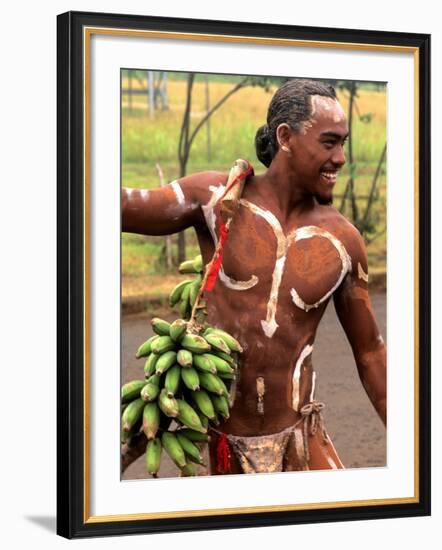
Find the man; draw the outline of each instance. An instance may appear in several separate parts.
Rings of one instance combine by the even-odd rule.
[[[221,327],[239,340],[243,347],[236,397],[229,419],[213,431],[210,447],[212,473],[219,473],[219,455],[227,442],[230,449],[230,465],[221,467],[221,473],[239,473],[342,468],[342,464],[322,423],[322,404],[314,400],[316,375],[311,362],[316,331],[329,299],[333,296],[337,314],[351,345],[361,381],[379,416],[386,424],[386,350],[375,321],[367,290],[368,270],[365,248],[361,235],[331,204],[338,171],[345,164],[344,144],[348,134],[347,120],[332,87],[314,81],[292,80],[283,85],[275,94],[269,107],[266,125],[259,129],[256,138],[257,157],[268,167],[263,175],[248,178],[224,248],[222,265],[215,288],[207,297],[208,323]],[[185,177],[161,189],[149,190],[123,190],[123,230],[148,235],[165,235],[194,226],[205,265],[211,260],[219,238],[220,222],[220,199],[224,193],[227,175],[215,172],[206,172]]]

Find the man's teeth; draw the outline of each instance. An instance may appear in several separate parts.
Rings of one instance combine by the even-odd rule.
[[[320,174],[329,179],[335,179],[337,175],[337,172],[320,172],[322,173]]]

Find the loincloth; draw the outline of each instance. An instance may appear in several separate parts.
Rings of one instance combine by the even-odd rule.
[[[294,425],[274,434],[259,436],[239,436],[228,434],[224,434],[241,466],[244,473],[264,473],[279,472],[291,470],[309,470],[310,452],[308,438],[319,431],[325,443],[330,441],[325,429],[321,412],[324,407],[323,403],[314,401],[307,404],[299,410],[302,416]],[[285,458],[289,444],[296,450],[298,468],[286,467]]]

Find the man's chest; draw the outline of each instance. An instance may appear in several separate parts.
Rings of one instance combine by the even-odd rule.
[[[247,290],[259,285],[262,292],[266,287],[270,294],[270,300],[290,297],[296,307],[306,310],[316,307],[330,296],[351,269],[351,260],[342,241],[328,229],[310,223],[285,227],[272,212],[242,198],[240,209],[231,225],[223,256],[223,271],[220,278],[223,283],[233,290]]]

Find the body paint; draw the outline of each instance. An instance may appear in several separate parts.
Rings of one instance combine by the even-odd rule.
[[[256,380],[257,398],[257,410],[258,414],[263,415],[264,415],[264,400],[265,388],[264,379],[262,376],[258,376]]]
[[[184,194],[177,180],[172,181],[170,184],[174,192],[177,199],[179,205],[182,206],[185,204],[185,199]]]
[[[301,367],[305,359],[311,354],[313,350],[313,346],[309,345],[306,345],[299,356],[294,369],[292,379],[292,407],[295,411],[299,412],[300,388]]]
[[[358,276],[360,280],[361,278],[364,282],[368,283],[368,273],[365,273],[365,272],[360,263],[358,261]]]
[[[294,243],[300,240],[317,236],[326,238],[331,242],[336,249],[341,260],[342,267],[341,272],[334,286],[316,302],[313,304],[306,304],[300,297],[296,290],[293,287],[290,292],[294,303],[298,307],[305,310],[307,312],[312,309],[316,308],[327,299],[331,296],[341,283],[347,273],[352,272],[351,259],[342,242],[329,232],[316,226],[304,226],[294,231],[291,237]]]
[[[218,242],[218,238],[216,232],[216,221],[215,206],[224,194],[225,188],[222,184],[219,186],[210,186],[208,190],[212,191],[212,195],[208,203],[202,206],[203,214],[208,228],[211,234],[215,248]],[[223,266],[221,266],[219,273],[219,278],[223,283],[227,287],[234,290],[246,290],[258,284],[259,279],[254,274],[248,281],[237,281],[225,274]]]

